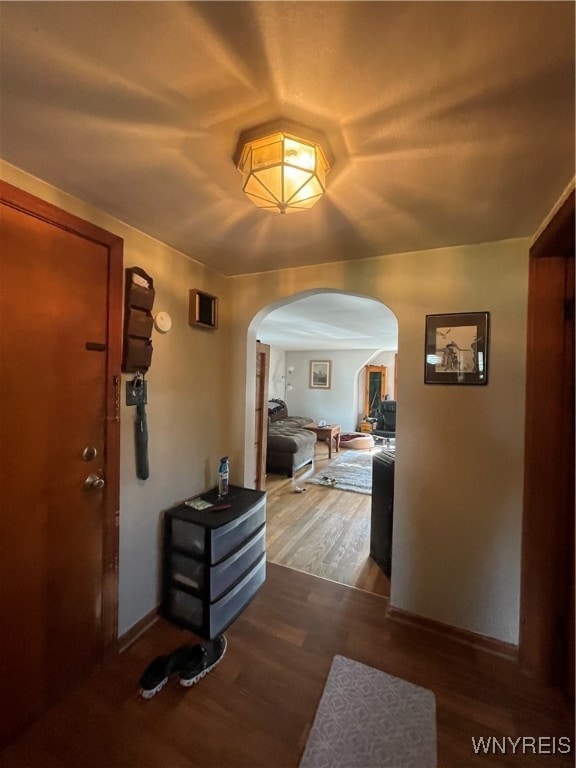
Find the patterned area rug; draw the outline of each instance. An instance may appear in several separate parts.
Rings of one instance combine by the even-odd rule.
[[[372,463],[373,451],[356,451],[348,450],[341,453],[328,465],[306,482],[348,491],[370,495],[372,488]]]
[[[432,692],[345,657],[335,655],[299,768],[372,768],[385,766],[389,768],[435,768],[437,764],[435,696]]]

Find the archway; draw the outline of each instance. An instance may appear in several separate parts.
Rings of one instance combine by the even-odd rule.
[[[386,313],[389,324],[384,345],[374,342],[371,346],[367,345],[366,340],[360,337],[358,330],[353,330],[356,335],[355,342],[351,342],[348,348],[371,349],[373,356],[378,350],[397,348],[398,334],[398,323],[395,315],[382,301],[372,296],[327,288],[320,287],[310,290],[299,292],[272,303],[261,309],[253,318],[248,328],[246,347],[246,390],[244,483],[249,486],[254,475],[254,457],[251,452],[254,441],[255,370],[255,345],[260,336],[264,320],[274,312],[314,297],[324,297],[332,303],[339,297],[349,297],[352,301],[363,302],[375,308],[380,308]],[[343,349],[343,345],[337,346],[337,340],[323,338],[315,343],[327,354],[332,350]],[[354,420],[354,409],[350,406],[349,413],[343,426],[350,430],[354,426],[350,419]],[[348,319],[340,316],[338,320],[341,328],[345,327]],[[355,373],[361,370],[367,359],[356,366]],[[353,321],[358,323],[357,315],[355,311]],[[375,335],[367,332],[366,337]],[[370,323],[374,326],[374,317]],[[308,343],[308,349],[313,348]]]
[[[275,346],[280,338],[281,349],[276,351],[276,362],[271,365],[269,396],[286,401],[290,417],[306,416],[310,422],[325,418],[332,424],[341,425],[343,432],[357,431],[364,409],[364,384],[365,366],[385,352],[394,362],[398,347],[398,325],[396,317],[383,302],[370,296],[335,290],[319,288],[289,296],[262,309],[252,320],[248,331],[246,368],[247,372],[245,455],[246,484],[253,478],[254,442],[255,349],[256,340]],[[368,561],[371,496],[339,490],[330,501],[330,521],[334,535],[318,535],[319,543],[333,539],[339,541],[340,554],[335,556],[355,571],[355,578],[375,582],[374,576],[367,573],[367,564],[350,562],[349,549]],[[283,495],[282,504],[302,510],[309,501],[316,512],[313,497],[319,494],[320,505],[327,505],[326,489],[310,483],[309,479],[332,461],[343,457],[344,452],[334,456],[323,443],[317,443],[314,453],[314,469],[299,467],[296,481],[291,481],[270,465],[267,479],[270,521],[274,525],[279,496]],[[309,367],[316,358],[330,362],[331,380],[328,388],[317,390],[310,385]],[[277,560],[272,552],[271,561],[382,594],[389,594],[389,583],[386,579],[386,592],[350,582],[346,578],[330,577],[325,554],[322,565],[326,572],[315,572],[313,562],[302,567]],[[305,548],[312,546],[316,523],[306,511],[302,517],[307,526]],[[292,530],[295,537],[304,535],[302,529],[292,528],[296,518],[292,518],[281,533],[286,538]],[[347,450],[348,460],[364,458],[372,462],[371,453]],[[303,489],[310,491],[298,500],[286,495]],[[346,538],[355,525],[355,542],[347,542]],[[348,508],[356,510],[357,518],[347,520]],[[310,307],[319,304],[319,314],[315,316]],[[295,336],[286,341],[288,326]],[[296,543],[287,549],[303,549],[295,538]],[[302,316],[290,322],[297,309]],[[373,570],[380,571],[371,559]],[[390,377],[394,381],[393,370]]]

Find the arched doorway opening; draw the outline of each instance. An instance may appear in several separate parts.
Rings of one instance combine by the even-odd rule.
[[[245,483],[253,478],[255,455],[254,410],[251,406],[257,391],[255,352],[257,340],[269,348],[268,399],[285,404],[282,426],[301,416],[300,432],[306,422],[325,423],[348,435],[358,432],[364,416],[366,366],[377,360],[385,369],[385,361],[390,365],[388,398],[394,393],[395,363],[398,350],[398,325],[394,313],[376,298],[327,289],[317,289],[292,295],[261,310],[250,323],[247,346],[246,443]],[[337,450],[336,439],[329,445],[319,440],[312,447],[313,463],[296,465],[293,475],[268,463],[266,481],[268,495],[269,559],[283,565],[381,594],[389,594],[389,580],[369,556],[370,543],[371,485],[372,452],[377,446]],[[356,462],[368,473],[368,487],[355,492],[353,488],[322,487],[322,473],[331,474],[339,463],[349,465]],[[311,377],[317,366],[327,377],[316,387]]]

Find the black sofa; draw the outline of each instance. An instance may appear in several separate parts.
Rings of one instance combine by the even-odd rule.
[[[317,437],[315,433],[302,427],[312,421],[309,417],[289,416],[286,403],[279,399],[274,399],[268,402],[268,430],[266,467],[267,471],[286,473],[289,477],[293,477],[294,472],[307,464],[312,463],[314,458],[314,449]]]
[[[377,419],[376,427],[372,434],[380,437],[389,438],[396,438],[396,400],[382,400],[374,415]]]

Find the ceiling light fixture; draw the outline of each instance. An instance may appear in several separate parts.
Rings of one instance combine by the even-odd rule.
[[[235,164],[243,176],[243,190],[257,207],[283,214],[294,211],[308,209],[315,205],[325,191],[325,178],[333,161],[330,151],[323,137],[315,131],[287,121],[277,121],[240,133],[234,157]]]

